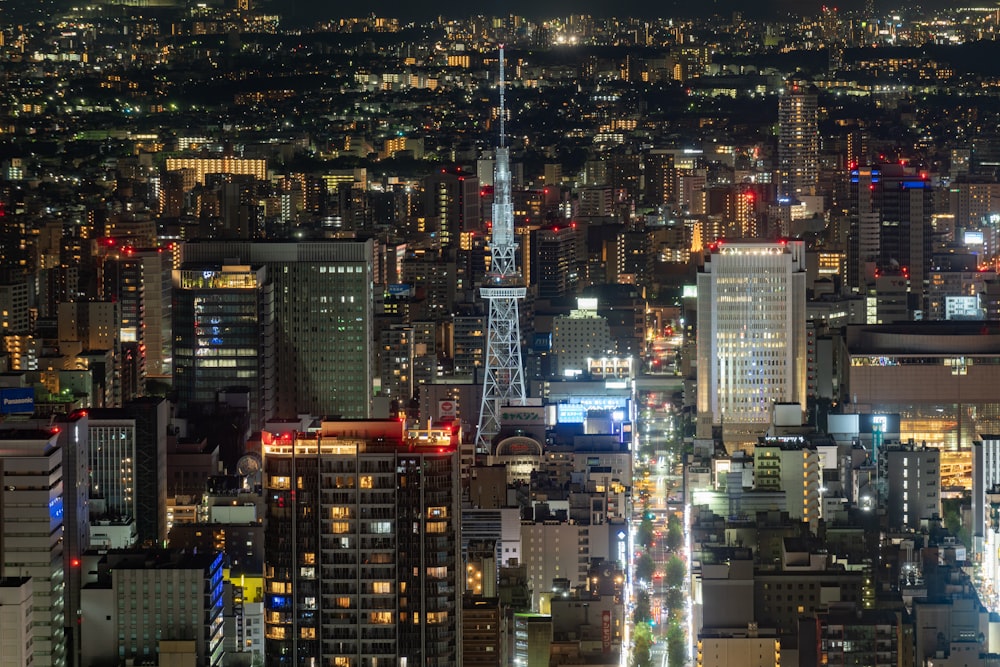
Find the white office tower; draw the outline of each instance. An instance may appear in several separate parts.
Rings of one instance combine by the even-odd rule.
[[[525,297],[526,289],[516,265],[517,244],[514,239],[513,211],[509,159],[509,149],[505,144],[504,119],[505,112],[504,93],[504,49],[500,48],[499,112],[500,138],[496,153],[492,234],[491,239],[491,264],[480,294],[489,304],[484,384],[475,446],[480,452],[492,453],[492,440],[500,430],[499,412],[504,405],[525,405],[525,392],[520,344],[519,301]]]
[[[802,241],[742,241],[721,241],[709,245],[705,263],[697,278],[697,400],[699,437],[712,437],[713,427],[721,427],[723,441],[729,450],[750,449],[771,423],[773,403],[798,403],[804,410],[806,403],[805,253]]]
[[[67,662],[64,635],[63,495],[62,452],[58,444],[59,428],[7,430],[0,431],[0,481],[3,489],[0,517],[2,532],[0,539],[0,577],[31,577],[31,601],[32,667],[60,667]]]

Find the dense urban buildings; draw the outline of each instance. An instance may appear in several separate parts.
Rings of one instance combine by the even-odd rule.
[[[0,2],[0,667],[456,665],[863,665],[989,667],[1000,653],[1000,502],[996,376],[1000,306],[1000,48],[997,8],[915,6],[665,5],[556,12],[542,4],[491,17],[453,8],[343,8],[308,0]]]

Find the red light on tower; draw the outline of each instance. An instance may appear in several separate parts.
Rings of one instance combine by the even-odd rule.
[[[70,563],[71,567],[76,568],[80,566],[81,562],[79,558],[71,558]]]

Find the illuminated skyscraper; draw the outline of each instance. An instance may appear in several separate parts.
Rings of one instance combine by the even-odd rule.
[[[265,433],[263,441],[264,483],[267,512],[265,539],[265,667],[336,665],[346,667],[450,666],[463,665],[460,642],[462,581],[458,433],[452,429],[406,430],[404,422],[392,421],[323,422],[319,433]]]
[[[475,446],[480,451],[492,453],[492,439],[500,430],[499,411],[506,404],[524,405],[525,392],[520,342],[519,301],[525,297],[526,289],[516,265],[517,244],[514,239],[514,229],[509,160],[509,149],[505,144],[504,118],[505,114],[504,93],[504,49],[500,48],[500,103],[499,108],[500,140],[497,148],[494,187],[493,221],[491,241],[491,262],[481,294],[489,304],[484,384]]]
[[[265,268],[236,265],[186,265],[174,272],[174,299],[177,317],[174,353],[176,386],[180,411],[186,412],[213,405],[220,391],[236,386],[248,388],[250,401],[249,412],[251,427],[256,428],[273,415],[275,374],[274,357],[274,293]]]
[[[779,97],[778,120],[779,126],[778,155],[779,189],[781,194],[793,196],[814,195],[819,175],[819,140],[818,129],[817,96],[795,85]]]
[[[770,424],[773,403],[799,403],[804,410],[806,403],[805,250],[802,241],[776,242],[756,241],[720,242],[710,245],[703,270],[697,276],[697,400],[699,437],[711,437],[712,426],[722,426],[724,443],[731,449],[754,443]]]

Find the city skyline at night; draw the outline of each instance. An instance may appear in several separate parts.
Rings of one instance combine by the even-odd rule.
[[[1000,653],[1000,387],[1000,5],[760,2],[401,4],[359,7],[316,0],[119,0],[91,3],[0,0],[0,642],[0,667],[543,667],[566,664],[618,667],[991,667]]]

